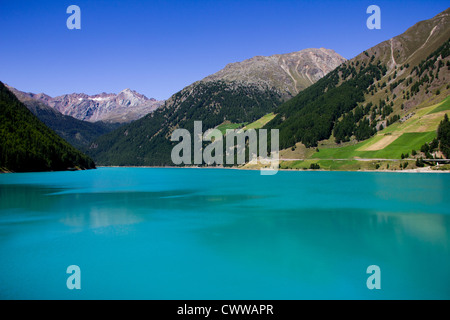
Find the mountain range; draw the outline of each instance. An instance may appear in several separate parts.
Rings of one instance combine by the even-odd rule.
[[[56,109],[49,106],[41,101],[46,96],[42,94],[36,95],[20,91],[12,87],[5,84],[5,85],[30,111],[46,125],[57,133],[62,138],[78,149],[83,150],[89,147],[90,143],[98,137],[111,131],[117,128],[122,124],[118,123],[110,123],[101,121],[95,122],[91,122],[80,120],[68,115],[64,115]],[[42,97],[40,99],[36,97]]]
[[[111,93],[104,93],[93,95],[89,95],[82,93],[77,93],[67,94],[55,97],[51,97],[43,93],[36,94],[32,93],[22,93],[26,97],[41,102],[65,115],[71,116],[77,119],[85,121],[94,122],[102,121],[112,123],[127,123],[136,120],[153,111],[163,104],[164,101],[159,101],[153,98],[149,98],[133,90],[127,88],[117,94]]]
[[[405,116],[426,101],[433,98],[443,99],[449,94],[448,81],[450,74],[448,64],[449,57],[450,21],[450,8],[429,20],[419,22],[400,35],[385,41],[365,51],[341,65],[313,85],[282,105],[276,110],[277,116],[267,124],[267,129],[280,129],[280,147],[289,148],[300,142],[309,147],[316,147],[319,141],[338,136],[337,142],[348,141],[353,137],[360,141],[368,138],[381,129]]]
[[[73,169],[88,169],[95,168],[95,164],[92,159],[81,153],[50,129],[28,110],[4,84],[0,82],[0,171],[16,171],[14,172],[33,171],[64,170]]]
[[[175,128],[184,128],[192,132],[194,120],[202,121],[204,130],[224,125],[231,128],[241,127],[273,111],[275,117],[263,128],[280,130],[280,147],[284,149],[295,148],[299,143],[308,148],[316,148],[320,141],[329,141],[337,147],[344,143],[353,143],[366,140],[425,104],[429,105],[448,96],[448,41],[450,37],[449,18],[449,8],[433,18],[416,24],[401,34],[364,51],[349,61],[339,58],[332,50],[320,49],[308,49],[294,54],[257,57],[238,63],[229,64],[222,70],[185,88],[168,99],[161,108],[141,119],[102,136],[95,141],[88,152],[101,164],[112,165],[171,165],[170,152],[174,144],[169,141],[171,133]],[[308,62],[302,61],[299,57],[306,57]]]
[[[87,152],[94,157],[100,163],[106,165],[171,165],[171,151],[173,144],[169,139],[172,131],[176,128],[184,128],[192,131],[194,121],[202,121],[205,130],[226,123],[242,124],[254,121],[277,108],[281,104],[293,96],[299,91],[310,85],[326,73],[334,69],[346,59],[333,51],[324,49],[307,49],[298,52],[267,57],[257,57],[240,62],[227,65],[224,69],[214,74],[192,84],[171,96],[162,106],[150,114],[128,125],[122,127],[97,139]]]
[[[446,134],[436,134],[439,117],[443,116],[450,109],[448,97],[450,93],[450,8],[431,19],[419,22],[401,34],[364,51],[348,61],[332,50],[311,48],[292,53],[267,56],[258,56],[239,62],[230,63],[223,69],[182,89],[165,101],[150,99],[128,88],[117,94],[68,94],[52,98],[45,94],[25,93],[9,87],[34,115],[72,144],[85,151],[100,165],[173,165],[170,154],[175,143],[169,140],[174,129],[183,128],[192,132],[194,121],[202,121],[204,131],[211,128],[262,128],[280,130],[281,155],[314,159],[338,158],[343,155],[358,158],[362,155],[370,157],[380,154],[397,157],[416,148],[434,152],[432,156],[443,155],[437,151],[444,142],[436,140]],[[20,105],[6,93],[6,104]],[[51,168],[51,160],[46,159],[47,167]],[[89,161],[83,167],[92,167]]]

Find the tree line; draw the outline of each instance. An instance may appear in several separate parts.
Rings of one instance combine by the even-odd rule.
[[[50,129],[28,110],[26,106],[17,99],[15,95],[0,82],[0,169],[18,172],[33,171],[65,170],[71,168],[75,168],[86,169],[95,168],[95,164],[93,160],[76,149],[69,144]]]

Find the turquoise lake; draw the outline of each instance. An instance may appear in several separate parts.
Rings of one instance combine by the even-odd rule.
[[[102,168],[95,170],[67,172],[0,174],[0,299],[450,299],[450,174],[284,171],[272,176],[262,176],[259,171],[219,169],[133,168]],[[78,265],[81,271],[81,290],[69,290],[66,285],[68,265]],[[366,283],[369,275],[365,272],[370,265],[379,265],[381,289],[368,290]]]

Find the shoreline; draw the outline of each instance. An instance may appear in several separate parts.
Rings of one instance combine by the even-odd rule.
[[[429,167],[420,168],[399,170],[388,170],[384,169],[378,170],[337,170],[315,169],[278,169],[278,171],[315,172],[374,172],[387,173],[385,172],[394,173],[450,173],[450,170],[434,170]],[[219,169],[236,170],[240,170],[259,171],[259,168],[250,168],[228,167],[218,167],[206,166],[202,167],[194,166],[97,166],[97,168],[150,168],[185,169]]]
[[[280,168],[276,171],[314,172],[368,172],[391,173],[450,173],[450,170],[434,170],[430,167],[424,167],[420,168],[409,169],[399,170],[395,170],[381,169],[377,170],[373,169],[347,170],[339,170],[317,169],[282,169]],[[208,166],[96,166],[96,168],[146,168],[165,169],[163,168],[172,169],[218,169],[237,170],[260,171],[262,168],[254,168],[232,167]],[[0,170],[0,174],[13,173],[28,173],[26,172],[22,172],[4,171],[2,167]],[[85,170],[63,170],[61,171],[36,171],[39,172],[61,172],[68,171],[66,172],[75,171],[87,171]],[[94,169],[86,169],[89,170],[96,170]]]

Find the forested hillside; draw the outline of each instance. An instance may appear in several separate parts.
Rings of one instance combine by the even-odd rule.
[[[444,155],[447,159],[450,158],[450,123],[447,113],[444,118],[441,122],[438,128],[437,139],[439,142],[439,148],[440,150]]]
[[[17,99],[15,95],[0,82],[0,170],[5,171],[23,172],[26,171],[42,171],[76,169],[86,169],[95,168],[95,164],[93,160],[74,148],[45,125],[28,110],[26,106]]]
[[[98,122],[90,122],[79,120],[71,116],[64,115],[52,108],[36,100],[28,100],[23,102],[32,113],[37,117],[46,125],[57,133],[57,134],[79,150],[86,150],[96,138],[113,130],[121,125],[118,123],[108,123],[100,121]]]
[[[432,19],[417,24],[402,34],[365,51],[356,57],[344,63],[317,82],[277,108],[274,112],[278,115],[264,127],[271,129],[280,129],[280,149],[293,148],[299,141],[307,147],[317,147],[319,141],[333,138],[336,143],[365,140],[390,125],[413,113],[416,107],[427,101],[441,101],[449,94],[450,65],[449,18],[446,10]],[[423,57],[420,61],[417,57]]]
[[[269,129],[280,128],[280,148],[284,149],[291,146],[300,141],[308,147],[317,146],[317,142],[330,137],[335,123],[342,115],[356,108],[358,104],[364,101],[364,96],[368,87],[385,75],[386,67],[380,63],[375,64],[361,65],[359,69],[353,66],[342,65],[310,87],[306,89],[294,98],[286,102],[275,111],[278,115],[265,127]],[[361,137],[370,136],[373,130],[367,121],[362,119],[361,115],[371,108],[361,108],[358,113],[357,130],[361,131]]]
[[[171,165],[171,150],[176,143],[170,142],[170,135],[175,128],[183,128],[193,132],[194,121],[203,121],[203,131],[214,127],[226,121],[236,123],[251,122],[270,112],[282,102],[280,93],[269,88],[262,89],[255,85],[246,85],[236,82],[212,81],[210,82],[198,82],[175,94],[167,101],[165,106],[158,109],[145,117],[101,137],[93,143],[89,152],[98,162],[104,165]]]

